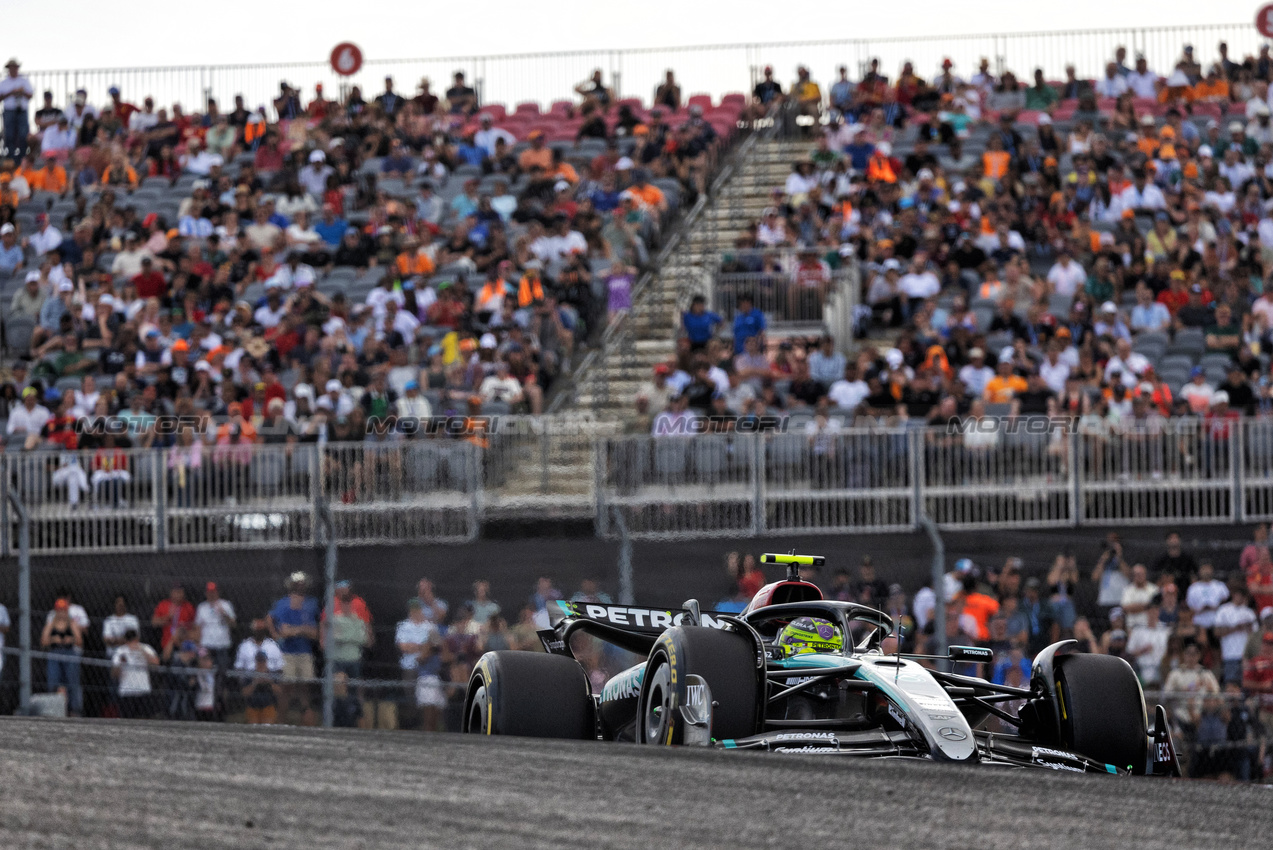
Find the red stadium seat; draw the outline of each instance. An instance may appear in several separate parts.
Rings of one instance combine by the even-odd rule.
[[[617,101],[618,106],[626,105],[635,110],[636,109],[642,108],[642,102],[640,98],[624,98]]]
[[[499,122],[503,120],[507,114],[505,107],[502,103],[492,103],[481,106],[480,113],[489,114],[494,122]]]
[[[1016,115],[1016,123],[1025,124],[1032,126],[1037,126],[1039,117],[1042,113],[1036,110],[1024,110]]]
[[[557,100],[552,103],[550,107],[549,114],[556,115],[563,115],[567,114],[573,110],[574,105],[573,101],[565,100]]]
[[[723,95],[720,102],[722,106],[729,104],[736,104],[740,107],[746,104],[747,98],[745,94],[737,92],[733,92]]]
[[[524,115],[540,115],[540,108],[538,102],[523,102],[516,105],[515,114]]]
[[[1195,117],[1220,119],[1223,114],[1222,105],[1219,103],[1194,103],[1192,109]]]
[[[690,97],[687,106],[700,106],[706,112],[713,108],[711,96],[706,94],[698,94]]]

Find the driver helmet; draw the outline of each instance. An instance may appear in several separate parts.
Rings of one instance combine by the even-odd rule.
[[[782,648],[785,656],[790,656],[814,652],[841,653],[844,646],[844,637],[840,628],[828,620],[804,616],[796,618],[779,632],[775,645]]]

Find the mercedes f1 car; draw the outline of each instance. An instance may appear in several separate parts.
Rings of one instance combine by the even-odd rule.
[[[546,652],[489,651],[476,664],[466,691],[464,730],[471,733],[634,742],[649,745],[685,745],[774,752],[916,758],[1097,773],[1180,776],[1180,769],[1163,708],[1158,705],[1151,731],[1142,690],[1131,667],[1118,657],[1078,653],[1073,640],[1047,646],[1034,660],[1029,688],[1012,687],[921,665],[939,658],[886,651],[896,642],[895,625],[886,613],[859,604],[826,600],[816,585],[799,580],[798,567],[823,563],[820,556],[763,555],[763,563],[787,565],[787,579],[764,586],[739,616],[702,611],[693,599],[679,611],[558,601],[562,617],[553,628],[538,633]],[[581,632],[646,659],[608,679],[598,695],[571,649],[571,639]],[[992,662],[990,649],[956,646],[943,658],[956,662]],[[993,717],[1012,732],[983,729]]]

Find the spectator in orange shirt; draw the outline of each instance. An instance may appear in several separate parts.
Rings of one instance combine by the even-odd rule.
[[[986,177],[992,180],[999,180],[1007,174],[1011,160],[1010,154],[1003,149],[1003,143],[999,136],[996,134],[991,136],[988,142],[988,149],[982,154],[983,167]]]
[[[990,639],[989,620],[998,612],[1000,607],[999,602],[990,596],[977,591],[977,579],[970,573],[966,573],[962,579],[963,589],[961,596],[963,605],[963,613],[969,615],[977,622],[977,639],[982,642]]]
[[[437,266],[427,252],[427,246],[423,245],[418,237],[410,236],[404,241],[404,249],[396,258],[396,269],[402,277],[425,276],[432,274]]]
[[[561,149],[551,149],[552,175],[554,181],[561,180],[565,180],[573,186],[579,183],[579,176],[576,170],[572,164],[563,160]]]
[[[1230,93],[1229,84],[1223,75],[1218,64],[1213,64],[1204,79],[1198,82],[1194,87],[1195,100],[1215,102],[1228,102]]]
[[[136,188],[138,184],[137,172],[127,161],[122,154],[117,154],[108,167],[104,170],[100,181],[103,186],[110,186],[123,187],[131,190]]]
[[[643,210],[648,211],[653,210],[661,215],[667,208],[667,203],[664,193],[656,186],[648,182],[648,172],[644,169],[635,169],[633,173],[633,185],[620,194],[635,199]]]
[[[1007,359],[1001,359],[998,363],[995,376],[988,381],[984,393],[984,400],[989,403],[1010,403],[1017,394],[1027,391],[1028,385],[1024,378],[1014,374],[1011,361]]]
[[[65,193],[67,188],[67,175],[65,169],[51,157],[46,156],[41,158],[41,167],[27,177],[32,190],[49,192],[60,195]]]
[[[518,159],[519,166],[523,171],[527,171],[536,166],[540,168],[546,173],[550,173],[553,167],[553,160],[552,151],[545,145],[543,132],[539,129],[530,133],[528,137],[530,147],[522,151]]]

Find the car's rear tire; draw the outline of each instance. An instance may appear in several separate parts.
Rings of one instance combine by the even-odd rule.
[[[570,657],[527,651],[495,651],[486,653],[475,666],[466,693],[463,730],[470,733],[494,735],[510,735],[541,738],[592,739],[596,738],[595,707],[588,678],[581,665]]]
[[[642,683],[636,727],[637,741],[641,743],[678,745],[685,741],[685,724],[678,709],[686,704],[688,675],[698,675],[707,683],[714,704],[711,734],[717,740],[743,737],[756,733],[758,724],[758,691],[760,684],[756,663],[756,650],[747,636],[727,631],[700,627],[677,626],[665,632],[651,651]]]
[[[1113,656],[1076,653],[1056,658],[1056,676],[1060,684],[1061,734],[1064,745],[1075,752],[1116,767],[1138,773],[1144,773],[1146,761],[1147,724],[1143,693],[1135,673],[1125,660]]]

